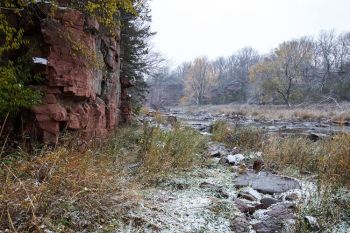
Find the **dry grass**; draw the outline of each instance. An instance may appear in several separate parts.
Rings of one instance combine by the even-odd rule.
[[[142,189],[142,183],[151,177],[154,179],[163,177],[174,172],[189,168],[199,160],[204,141],[198,134],[191,130],[179,128],[173,132],[164,132],[157,128],[123,127],[105,143],[97,143],[91,146],[84,152],[79,152],[64,145],[52,150],[45,149],[34,156],[21,152],[19,157],[0,161],[0,182],[2,186],[0,193],[0,229],[16,232],[44,232],[48,230],[55,232],[99,231],[108,232],[114,231],[124,224],[128,224],[128,220],[122,217],[128,209],[124,204],[137,200],[137,192]]]
[[[350,103],[344,103],[339,106],[323,104],[319,105],[301,106],[295,106],[291,108],[287,108],[286,106],[266,105],[241,105],[237,104],[219,105],[193,106],[189,106],[183,107],[186,111],[193,112],[208,112],[214,114],[224,114],[251,117],[259,119],[282,119],[286,120],[291,119],[300,120],[305,120],[334,119],[340,118],[350,121]]]
[[[263,148],[263,152],[266,161],[269,166],[275,169],[282,169],[288,167],[293,167],[300,171],[310,172],[318,175],[320,180],[340,185],[350,186],[350,134],[340,134],[332,137],[332,138],[321,140],[314,142],[306,138],[300,137],[291,137],[285,138],[271,137]]]
[[[141,153],[142,171],[143,177],[146,176],[152,177],[156,176],[158,178],[163,176],[169,173],[169,171],[175,172],[179,170],[190,168],[202,160],[202,155],[204,151],[206,143],[203,136],[202,136],[196,131],[190,128],[176,127],[171,131],[164,131],[157,127],[147,128],[146,127],[144,136],[140,142],[142,146],[143,153]]]
[[[266,167],[275,170],[283,170],[298,171],[302,173],[306,172],[308,173],[317,174],[320,180],[338,184],[340,186],[350,186],[350,134],[339,134],[327,139],[320,140],[316,142],[312,141],[306,137],[298,136],[285,137],[275,136],[267,136],[260,130],[255,128],[231,126],[227,122],[219,121],[212,125],[213,140],[225,143],[229,147],[238,147],[242,152],[257,151],[262,151],[263,153]]]
[[[236,147],[242,151],[257,150],[262,147],[262,144],[264,139],[264,135],[262,131],[257,128],[250,127],[232,126],[226,121],[216,121],[211,127],[211,131],[213,140],[216,141],[225,143],[227,147],[232,148]]]

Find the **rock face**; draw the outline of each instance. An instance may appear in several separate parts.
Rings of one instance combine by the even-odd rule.
[[[46,17],[51,14],[49,4],[43,3],[38,5],[41,12],[46,18],[38,20],[34,26],[36,31],[29,28],[25,31],[28,40],[39,46],[31,52],[36,67],[45,75],[45,81],[41,86],[36,86],[44,95],[43,104],[32,109],[36,121],[35,126],[38,138],[47,143],[55,143],[61,131],[67,129],[81,132],[81,137],[88,140],[93,137],[105,137],[109,131],[117,127],[121,117],[120,111],[122,96],[122,85],[120,79],[120,30],[116,29],[113,33],[108,33],[92,18],[86,16],[79,11],[63,7],[59,7],[52,16]],[[123,117],[130,115],[130,108],[123,108]],[[123,86],[123,91],[132,84],[125,80]],[[128,99],[124,96],[123,101],[125,106]]]

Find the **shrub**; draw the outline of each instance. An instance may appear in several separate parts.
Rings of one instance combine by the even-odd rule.
[[[15,62],[9,61],[0,65],[0,115],[12,114],[16,113],[24,108],[29,108],[35,105],[40,103],[41,99],[41,93],[32,89],[27,85],[33,84],[41,80],[40,74],[32,75],[30,69],[30,61],[25,57],[21,57]]]

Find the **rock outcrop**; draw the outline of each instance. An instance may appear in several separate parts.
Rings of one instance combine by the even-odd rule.
[[[44,74],[45,80],[43,84],[35,87],[43,93],[44,97],[42,105],[31,108],[35,118],[36,136],[47,143],[55,143],[61,131],[65,129],[79,131],[83,139],[89,139],[93,137],[105,137],[109,131],[117,127],[121,117],[120,110],[123,99],[123,117],[129,117],[131,109],[127,104],[127,98],[125,89],[133,84],[124,79],[123,92],[120,77],[120,31],[117,27],[112,33],[101,27],[97,21],[76,10],[65,7],[60,7],[52,14],[49,4],[41,2],[38,6],[41,16],[33,26],[25,27],[25,34],[31,45],[37,45],[30,52],[33,57],[35,68]],[[27,128],[28,132],[32,132],[33,128]],[[26,125],[33,125],[31,121]]]

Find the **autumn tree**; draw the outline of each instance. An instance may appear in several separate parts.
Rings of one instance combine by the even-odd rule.
[[[210,99],[211,92],[216,82],[217,78],[214,72],[213,67],[206,57],[201,57],[195,59],[191,66],[185,79],[185,97],[187,102],[196,104],[197,105],[202,105],[209,101]]]
[[[251,79],[255,81],[257,78],[261,78],[261,72],[265,77],[262,87],[266,91],[273,91],[279,95],[287,106],[291,106],[291,97],[297,92],[297,86],[301,84],[303,80],[308,74],[306,72],[309,65],[310,67],[312,56],[312,42],[307,38],[303,38],[298,40],[294,40],[282,43],[270,58],[251,68]]]

